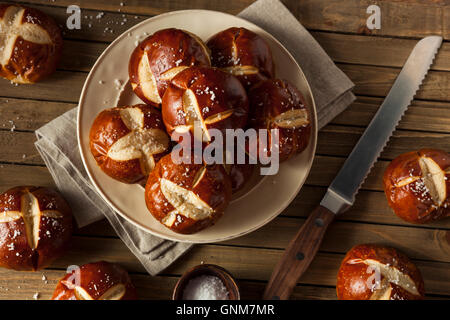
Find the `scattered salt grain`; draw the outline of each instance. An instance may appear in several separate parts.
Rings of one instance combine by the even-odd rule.
[[[218,277],[214,276],[207,275],[203,275],[194,278],[189,281],[183,293],[183,300],[229,300],[229,294],[224,284]]]
[[[39,300],[38,299],[40,295],[40,294],[41,293],[37,292],[33,295],[33,299],[35,300]]]

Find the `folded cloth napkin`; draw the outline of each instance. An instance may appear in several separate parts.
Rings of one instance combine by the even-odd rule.
[[[82,163],[78,147],[76,131],[76,121],[77,107],[67,112],[36,131],[37,139],[35,145],[47,166],[59,190],[67,200],[72,207],[78,227],[82,227],[106,217],[118,235],[143,265],[150,274],[155,275],[167,267],[190,248],[191,244],[174,242],[158,238],[138,228],[118,215],[110,206],[105,203],[92,186]],[[282,42],[298,61],[310,83],[313,92],[317,107],[319,126],[322,127],[329,121],[342,111],[355,99],[350,91],[353,84],[335,65],[313,38],[278,0],[259,0],[238,15],[262,27]]]

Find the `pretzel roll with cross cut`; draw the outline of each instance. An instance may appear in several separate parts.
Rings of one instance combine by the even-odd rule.
[[[103,261],[82,265],[79,269],[76,268],[62,278],[58,283],[53,294],[52,300],[133,300],[137,299],[137,295],[136,290],[132,283],[127,271],[120,266],[116,264]]]
[[[217,67],[238,77],[246,89],[248,89],[259,82],[274,77],[274,65],[270,48],[263,38],[257,34],[245,28],[232,27],[216,34],[207,41],[207,45],[211,51],[211,60],[212,66]]]
[[[349,251],[342,262],[338,272],[336,288],[338,299],[343,300],[420,300],[424,298],[424,283],[420,272],[407,256],[393,248],[372,244],[365,244],[356,246]]]
[[[91,152],[97,163],[102,170],[111,177],[125,183],[136,183],[146,178],[160,158],[169,152],[170,143],[170,139],[165,130],[160,111],[154,107],[147,105],[140,104],[140,105],[117,107],[104,110],[96,117],[90,131],[90,146]]]
[[[19,5],[5,4],[0,4],[0,76],[10,80],[11,82],[23,84],[36,82],[46,77],[55,71],[61,55],[62,45],[62,39],[61,32],[54,20],[40,11],[35,9]]]
[[[297,88],[286,80],[272,79],[263,81],[256,85],[249,91],[250,111],[250,117],[249,124],[256,129],[267,129],[267,150],[259,150],[259,141],[253,144],[248,146],[250,154],[256,154],[262,151],[270,155],[272,151],[272,129],[276,129],[278,133],[279,145],[278,143],[279,158],[280,162],[288,159],[295,154],[301,153],[308,145],[311,132],[311,116],[307,108],[304,97]]]
[[[450,155],[445,151],[434,149],[422,149],[422,150],[410,152],[403,154],[394,159],[386,169],[383,177],[384,189],[389,205],[399,217],[409,222],[418,224],[430,222],[450,216]]]
[[[191,66],[210,66],[209,50],[200,38],[195,35],[184,30],[169,28],[157,32],[143,40],[135,49],[130,57],[129,66],[129,75],[132,88],[136,95],[142,99],[145,103],[160,106],[165,91],[172,78],[181,71]]]
[[[157,164],[154,170],[150,173],[145,190],[145,197],[147,208],[154,217],[166,227],[177,233],[190,234],[197,232],[214,224],[223,214],[231,198],[232,189],[230,179],[221,164],[207,165],[193,163],[193,159],[188,163],[176,164],[172,158],[172,153],[163,157]]]
[[[33,271],[44,268],[49,265],[52,261],[63,253],[71,237],[72,231],[72,216],[71,209],[63,198],[54,190],[42,187],[23,186],[10,189],[0,195],[0,266],[22,271]]]
[[[173,78],[163,97],[162,110],[163,119],[170,136],[174,132],[181,134],[189,133],[193,137],[206,143],[211,142],[210,129],[216,129],[220,130],[225,134],[224,129],[233,129],[244,128],[247,122],[248,106],[248,99],[244,88],[237,78],[216,68],[192,67],[182,71]]]

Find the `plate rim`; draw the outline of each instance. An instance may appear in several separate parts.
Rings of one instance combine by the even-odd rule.
[[[126,30],[110,43],[97,59],[87,76],[80,94],[77,113],[77,136],[78,146],[82,162],[90,181],[99,195],[114,211],[127,221],[142,230],[160,238],[172,241],[195,244],[208,243],[215,243],[237,238],[257,230],[269,223],[274,219],[291,204],[302,188],[306,180],[310,173],[315,156],[317,146],[318,132],[318,126],[317,111],[314,96],[307,78],[299,64],[286,47],[268,31],[254,23],[239,16],[219,11],[202,9],[187,9],[185,10],[177,10],[164,13],[146,19]],[[170,15],[196,13],[194,12],[211,13],[232,17],[236,19],[244,21],[262,31],[273,41],[282,48],[297,66],[305,83],[311,97],[312,106],[310,106],[314,114],[313,135],[309,138],[313,141],[312,152],[312,156],[307,166],[307,171],[304,178],[290,198],[286,201],[286,205],[281,207],[268,218],[251,228],[243,232],[225,237],[218,238],[213,240],[177,239],[151,230],[117,208],[103,191],[99,187],[86,161],[86,155],[83,151],[81,139],[80,119],[82,115],[82,110],[81,106],[85,98],[85,92],[97,67],[103,60],[108,51],[131,32],[143,25],[158,19],[164,18]]]

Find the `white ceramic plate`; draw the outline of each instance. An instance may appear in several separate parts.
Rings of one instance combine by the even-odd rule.
[[[298,193],[310,170],[315,150],[317,137],[317,122],[314,101],[305,76],[292,56],[275,38],[254,24],[229,14],[204,10],[187,10],[172,12],[154,17],[140,23],[119,36],[100,56],[87,78],[80,97],[78,116],[78,138],[81,156],[90,179],[101,196],[123,217],[139,227],[157,236],[172,240],[197,243],[217,242],[234,238],[258,229],[270,221],[286,208]],[[133,94],[128,81],[128,59],[137,42],[159,30],[172,27],[183,29],[196,34],[205,41],[214,34],[229,27],[244,27],[259,34],[267,41],[271,48],[276,67],[276,77],[286,79],[297,86],[304,96],[312,116],[312,132],[308,148],[301,154],[281,164],[278,174],[274,176],[254,177],[248,187],[233,198],[223,217],[213,226],[192,235],[183,235],[175,233],[160,224],[147,210],[144,198],[144,189],[139,185],[124,184],[109,177],[100,170],[90,152],[89,145],[89,134],[90,128],[97,114],[104,109],[120,105],[142,103],[138,97]]]

